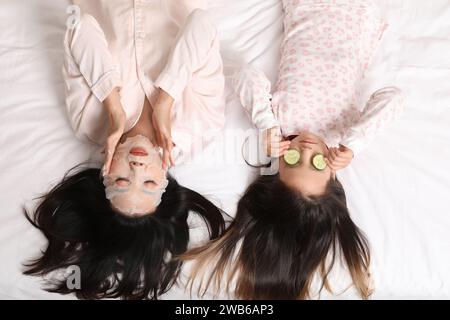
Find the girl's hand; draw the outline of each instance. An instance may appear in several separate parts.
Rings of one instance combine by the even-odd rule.
[[[106,155],[105,156],[105,163],[102,170],[102,176],[109,174],[114,153],[119,142],[123,134],[125,129],[126,115],[120,103],[117,105],[108,107],[109,118],[108,137],[107,137],[104,151]]]
[[[153,107],[152,114],[152,123],[154,128],[156,139],[157,144],[163,149],[163,168],[166,169],[170,166],[174,166],[175,164],[172,155],[173,143],[171,135],[171,111],[174,100],[170,95],[161,89],[157,101]]]
[[[339,170],[343,169],[349,165],[353,159],[354,155],[353,151],[350,149],[340,144],[339,148],[330,148],[328,157],[326,161],[331,170],[335,172]]]
[[[264,142],[263,140],[265,150],[267,155],[274,158],[282,156],[286,153],[290,145],[290,141],[283,141],[280,128],[278,127],[274,127],[266,130],[263,135]]]

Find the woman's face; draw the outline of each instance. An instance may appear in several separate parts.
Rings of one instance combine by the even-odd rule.
[[[134,216],[140,216],[154,212],[159,204],[162,196],[168,183],[166,176],[166,172],[162,167],[162,160],[158,149],[145,137],[141,135],[128,138],[117,146],[111,165],[110,172],[104,179],[104,184],[106,188],[106,195],[113,207],[125,215]]]
[[[300,152],[301,158],[299,164],[295,166],[290,166],[284,162],[283,157],[280,158],[280,165],[279,169],[280,179],[289,187],[299,191],[306,196],[313,196],[322,195],[325,191],[330,178],[335,178],[335,174],[328,166],[322,171],[317,170],[312,164],[312,160],[315,155],[321,154],[327,159],[329,151],[327,146],[321,138],[309,132],[303,132],[291,141],[290,149],[295,149]]]

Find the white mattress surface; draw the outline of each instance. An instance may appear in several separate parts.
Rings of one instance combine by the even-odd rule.
[[[407,94],[407,110],[402,119],[382,133],[370,147],[348,168],[340,173],[339,177],[346,189],[349,206],[355,222],[366,232],[372,247],[372,269],[375,285],[374,299],[450,298],[450,169],[450,4],[450,0],[378,0],[381,15],[387,20],[390,26],[363,85],[366,96],[383,85],[397,85]],[[70,299],[74,297],[47,293],[41,289],[41,279],[21,275],[22,263],[35,256],[46,244],[44,237],[26,221],[22,213],[22,205],[32,209],[36,202],[32,199],[49,190],[69,168],[88,160],[98,166],[99,148],[76,141],[65,114],[63,81],[61,74],[63,37],[69,0],[0,0],[0,263],[0,299]],[[219,28],[224,57],[251,63],[265,71],[274,83],[277,76],[280,44],[283,30],[281,0],[210,0],[210,11]],[[208,152],[215,155],[209,164],[192,163],[178,167],[172,172],[181,184],[203,193],[233,216],[237,200],[256,174],[240,160],[240,144],[224,134]],[[251,125],[235,97],[227,89],[227,123],[228,135],[249,129]],[[164,298],[190,298],[181,288],[175,288]],[[351,292],[342,294],[341,298],[354,298]],[[225,145],[225,152],[217,153]]]

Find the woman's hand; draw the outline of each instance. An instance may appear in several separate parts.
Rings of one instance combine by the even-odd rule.
[[[328,157],[326,161],[331,170],[335,172],[339,170],[343,169],[349,165],[353,159],[354,155],[353,151],[350,149],[340,144],[339,148],[330,148]]]
[[[152,122],[154,129],[157,143],[163,150],[163,168],[166,169],[170,166],[174,166],[175,163],[172,157],[173,142],[171,135],[171,111],[174,100],[169,94],[164,91],[161,88],[156,104],[152,108]]]
[[[273,127],[265,130],[263,138],[264,140],[264,147],[268,156],[276,158],[282,156],[286,153],[290,146],[290,141],[283,141],[281,131],[279,127]]]
[[[114,89],[111,94],[107,97],[103,103],[108,113],[108,122],[109,120],[108,133],[104,150],[105,156],[105,160],[104,165],[102,169],[102,176],[109,174],[114,153],[122,135],[124,134],[126,119],[126,115],[120,102],[120,98],[119,94],[118,89]]]

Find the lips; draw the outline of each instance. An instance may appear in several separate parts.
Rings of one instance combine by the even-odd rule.
[[[148,153],[141,147],[135,147],[130,150],[130,154],[134,155],[135,156],[148,156]]]

